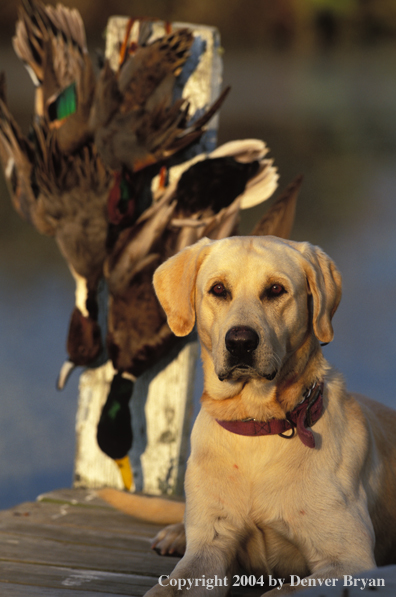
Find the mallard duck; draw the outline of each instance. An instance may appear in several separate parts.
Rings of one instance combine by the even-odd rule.
[[[228,196],[229,205],[216,203],[217,211],[202,199],[202,211],[197,210],[191,215],[191,206],[194,202],[189,195],[186,207],[186,217],[183,217],[184,186],[183,175],[179,179],[176,189],[172,186],[163,191],[163,197],[138,220],[137,224],[121,233],[113,251],[106,262],[105,269],[109,290],[109,311],[107,344],[108,352],[117,371],[126,372],[134,378],[142,374],[168,352],[178,340],[171,334],[152,288],[152,276],[157,266],[174,253],[206,236],[215,239],[237,234],[241,204],[250,204],[252,191],[255,202],[260,192],[263,200],[268,199],[276,189],[278,176],[272,162],[267,160],[265,164],[259,162],[259,171],[248,180],[242,193],[238,195],[238,183],[234,188],[234,197]],[[298,176],[278,197],[252,230],[251,235],[271,234],[289,239],[294,220],[296,202],[302,182],[302,176]],[[197,176],[202,176],[202,168],[193,163],[188,179],[192,177],[195,170]],[[212,163],[216,172],[218,165],[217,158],[206,160],[208,169]],[[240,170],[241,178],[245,179],[246,171]],[[235,174],[233,163],[230,170]],[[179,196],[180,186],[183,191]],[[216,192],[213,196],[217,202]],[[249,140],[249,144],[257,142]]]
[[[278,174],[271,161],[264,158],[267,151],[265,144],[257,140],[244,140],[224,145],[204,159],[196,161],[180,174],[180,178],[161,190],[162,196],[140,217],[135,225],[124,230],[119,236],[112,252],[106,262],[105,271],[109,289],[109,305],[107,349],[116,371],[129,374],[135,378],[142,374],[163,356],[177,340],[169,329],[152,287],[152,274],[160,263],[181,249],[205,236],[215,239],[237,233],[240,206],[255,203],[260,195],[263,202],[272,195],[277,186]],[[295,206],[302,179],[301,175],[292,182],[253,229],[252,235],[274,234],[285,238],[289,236],[294,219]],[[220,202],[218,190],[221,182],[231,172],[234,179],[232,188],[228,189]],[[202,180],[203,165],[207,178]],[[232,150],[236,156],[233,160],[229,154]],[[194,183],[197,177],[201,178],[199,184]],[[159,195],[158,188],[153,193]]]
[[[5,75],[1,72],[0,79],[0,156],[8,188],[13,205],[19,215],[37,228],[42,234],[53,235],[54,231],[53,225],[47,218],[35,181],[34,162],[34,148],[28,139],[24,136],[9,110],[6,101],[6,86]]]
[[[267,150],[264,142],[255,139],[232,142],[223,146],[208,155],[200,155],[190,162],[169,170],[168,185],[164,184],[163,172],[153,183],[154,204],[143,213],[136,223],[120,233],[105,266],[105,270],[109,291],[107,350],[117,374],[134,380],[155,364],[176,345],[182,343],[171,331],[153,290],[152,279],[155,270],[166,258],[206,235],[214,239],[236,234],[241,204],[249,205],[268,199],[276,189],[278,176],[271,160],[265,158]],[[113,403],[115,398],[113,385],[102,413],[100,433],[113,438],[120,437],[120,444],[128,444],[123,438],[125,427],[114,433],[115,423],[108,418],[108,402]]]
[[[134,235],[128,236],[126,230],[123,244],[118,246],[117,254],[113,256],[115,262],[107,261],[108,276],[114,285],[110,306],[110,330],[108,338],[109,350],[115,365],[124,373],[118,372],[114,378],[118,380],[126,374],[129,379],[139,376],[177,343],[181,344],[181,340],[172,335],[152,290],[152,275],[157,266],[165,259],[164,255],[155,253],[156,243],[164,234],[167,227],[171,228],[176,207],[171,201],[174,190],[164,196],[152,218],[143,219]],[[134,382],[130,381],[130,397],[116,394],[119,381],[112,386],[101,416],[98,431],[98,439],[105,450],[117,450],[118,457],[125,450],[125,456],[119,462],[125,462],[128,447],[132,441],[129,414],[121,415],[132,396]],[[298,176],[278,197],[252,230],[251,235],[273,235],[289,239],[293,225],[297,198],[302,182],[302,176]],[[207,222],[205,230],[201,231],[202,236],[213,233],[215,239],[236,232],[239,209],[222,209],[222,215]],[[113,407],[120,419],[108,417]],[[142,302],[149,306],[147,311],[141,308]],[[161,242],[158,246],[162,249],[167,243]],[[158,232],[159,238],[153,236],[154,231]],[[130,257],[131,268],[126,267]],[[243,193],[241,199],[248,199]],[[146,242],[149,238],[154,243]],[[266,181],[269,189],[270,181]],[[271,184],[275,185],[274,177]]]
[[[261,196],[261,201],[268,199],[276,189],[278,176],[271,160],[266,159],[267,148],[263,142],[258,140],[244,140],[224,145],[211,153],[194,160],[187,168],[176,168],[179,175],[178,181],[171,170],[169,185],[158,188],[158,180],[153,183],[153,194],[157,199],[151,207],[143,213],[134,226],[129,227],[121,233],[107,261],[105,270],[109,289],[109,308],[107,345],[109,354],[117,371],[126,372],[136,377],[152,366],[164,353],[175,340],[169,329],[152,287],[152,274],[158,265],[173,254],[203,237],[220,238],[236,232],[241,203],[250,205],[249,196]],[[139,308],[144,303],[144,310]]]
[[[186,28],[177,29],[151,42],[147,41],[147,27],[144,31],[144,39],[132,44],[134,50],[128,51],[128,40],[131,24],[129,20],[120,54],[120,63],[117,71],[113,71],[108,61],[106,61],[98,79],[90,123],[98,149],[105,163],[113,170],[135,172],[147,166],[169,158],[199,139],[204,131],[204,127],[220,107],[230,89],[225,89],[216,102],[197,119],[188,116],[189,104],[185,99],[175,97],[176,82],[189,56],[194,37],[191,31]]]
[[[67,344],[69,360],[59,376],[58,387],[62,387],[74,365],[86,366],[97,360],[102,351],[101,334],[97,320],[98,310],[96,299],[97,285],[102,276],[103,263],[106,256],[107,219],[106,212],[107,199],[111,183],[111,175],[100,159],[96,149],[90,142],[92,136],[88,124],[96,83],[92,64],[87,50],[84,26],[79,12],[62,6],[45,6],[38,0],[25,0],[20,8],[13,44],[16,53],[26,66],[36,87],[34,123],[28,144],[24,143],[24,161],[29,164],[23,168],[25,180],[29,179],[28,171],[33,172],[33,178],[25,187],[31,184],[35,195],[23,210],[23,215],[34,224],[40,232],[55,236],[58,245],[68,264],[76,283],[76,305],[71,316]]]
[[[2,162],[13,203],[17,211],[43,234],[54,236],[59,247],[76,281],[76,305],[71,318],[68,340],[68,349],[71,360],[77,365],[87,365],[99,356],[102,348],[101,336],[97,321],[98,313],[96,298],[97,286],[103,274],[103,263],[107,256],[106,245],[108,226],[106,211],[111,178],[93,146],[86,146],[72,156],[57,152],[52,130],[46,128],[43,123],[33,125],[30,139],[24,136],[7,108],[3,95],[0,101],[0,141]]]
[[[210,192],[213,196],[217,192],[221,198],[218,202],[227,204],[227,194],[234,197],[243,192],[241,199],[241,209],[252,207],[262,202],[273,194],[277,186],[278,179],[275,169],[271,168],[273,161],[264,157],[268,154],[268,149],[264,141],[256,139],[244,139],[227,142],[209,153],[202,153],[189,160],[169,169],[167,175],[168,185],[179,184],[179,180],[185,178],[180,187],[188,188],[189,183],[194,183],[194,194],[201,196],[203,201],[211,203],[213,199],[205,199],[205,184],[210,186]],[[158,176],[153,182],[153,188],[160,187],[160,179]],[[234,178],[240,189],[240,193],[233,190]],[[205,163],[193,170],[192,167],[199,162]],[[212,162],[206,162],[208,159],[217,161],[217,166]],[[203,176],[197,175],[201,169]],[[184,192],[180,189],[179,194]],[[185,174],[187,170],[190,174]],[[194,177],[199,179],[194,181]]]

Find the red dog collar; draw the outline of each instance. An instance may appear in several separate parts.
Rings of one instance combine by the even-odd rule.
[[[276,434],[288,439],[294,437],[296,431],[303,444],[310,448],[315,448],[315,440],[312,432],[309,428],[311,427],[319,420],[323,413],[323,382],[316,382],[308,391],[305,395],[301,403],[297,405],[295,409],[287,414],[285,419],[271,419],[267,421],[259,421],[255,419],[227,421],[215,419],[222,427],[231,432],[239,435],[250,436],[272,435]],[[292,429],[292,435],[284,435],[284,432]]]

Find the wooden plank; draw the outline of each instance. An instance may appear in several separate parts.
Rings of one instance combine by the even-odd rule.
[[[160,556],[150,549],[150,540],[161,527],[138,521],[108,506],[89,491],[72,489],[55,491],[40,497],[39,502],[22,504],[9,510],[0,512],[0,595],[59,595],[63,597],[77,590],[79,597],[86,594],[90,597],[108,595],[144,595],[149,588],[154,585],[161,574],[170,574],[179,559]]]
[[[162,574],[168,574],[173,570],[177,559],[161,557],[147,546],[146,550],[140,552],[131,550],[98,546],[89,546],[79,543],[72,543],[3,532],[0,535],[0,561],[15,561],[33,564],[73,567],[84,569],[93,569],[116,573],[132,573],[140,575],[156,577]]]
[[[0,512],[0,529],[6,529],[8,524],[17,525],[22,529],[33,524],[44,527],[48,525],[55,525],[60,528],[64,526],[87,530],[139,537],[145,537],[149,539],[155,535],[161,527],[157,525],[136,520],[112,508],[87,508],[54,502],[38,502],[34,503],[26,503],[7,511]]]
[[[26,592],[27,586],[38,587],[43,590],[52,590],[49,595],[62,595],[70,596],[72,591],[78,591],[79,596],[86,594],[92,597],[94,592],[102,595],[143,595],[157,582],[156,578],[131,574],[122,574],[96,570],[82,570],[75,568],[27,564],[16,562],[8,562],[0,561],[0,595],[5,595],[11,583],[16,590],[11,595],[20,595],[39,594]],[[43,595],[48,594],[43,591]]]
[[[90,496],[89,492],[74,490],[51,492],[48,496],[41,496],[41,502],[27,503],[0,513],[0,578],[4,581],[4,568],[11,561],[23,564],[43,566],[53,566],[75,568],[82,570],[98,570],[109,573],[136,574],[140,576],[154,577],[171,572],[177,560],[173,558],[163,558],[150,549],[150,541],[160,527],[138,521],[106,505],[102,506],[102,501],[93,497],[87,504],[86,498]]]
[[[72,594],[70,590],[62,588],[62,589],[28,586],[21,584],[13,584],[3,583],[0,579],[0,594],[4,597],[73,597],[76,593]],[[114,593],[116,592],[109,593],[85,591],[78,591],[78,597],[114,597],[114,595],[122,595],[122,593]],[[133,592],[128,594],[138,597],[143,594]]]
[[[143,395],[146,399],[145,411],[146,431],[144,441],[145,450],[139,454],[140,451],[137,442],[132,450],[131,459],[138,471],[137,455],[140,460],[144,482],[142,488],[144,492],[153,495],[164,494],[168,496],[183,494],[185,472],[188,455],[189,438],[192,424],[195,371],[198,354],[198,346],[196,342],[186,345],[163,371],[159,363],[139,379],[142,384]],[[140,417],[135,423],[143,422]]]
[[[32,523],[24,524],[12,520],[4,524],[0,524],[0,538],[2,533],[10,533],[17,536],[34,537],[37,539],[42,539],[53,540],[89,546],[97,546],[121,549],[131,551],[146,551],[150,548],[152,537],[142,537],[135,534],[121,534],[103,530],[94,530],[84,527],[79,527],[61,526],[54,524],[36,524]]]
[[[94,492],[85,490],[68,489],[51,492],[39,497],[40,501],[23,504],[0,513],[0,595],[73,595],[76,590],[79,596],[86,595],[143,595],[156,583],[159,574],[169,574],[179,559],[161,557],[150,548],[151,539],[161,527],[138,521],[116,510],[98,498]]]
[[[120,592],[124,589],[116,585],[111,585],[109,592],[103,592],[106,586],[101,585],[97,588],[90,584],[88,592],[76,587],[63,588],[38,586],[21,584],[15,584],[3,583],[0,579],[0,595],[3,597],[114,597],[114,595],[128,595],[131,597],[142,597],[155,583],[146,586],[142,584],[133,584],[127,588],[127,592]],[[264,591],[260,588],[243,587],[232,591],[232,597],[259,597]],[[311,594],[312,588],[307,594],[304,590],[300,597],[327,597],[322,593]],[[383,593],[384,588],[381,591],[381,597],[394,597],[395,586],[392,586],[389,592]],[[347,597],[358,597],[360,589],[355,589],[356,592],[350,592]],[[335,595],[332,592],[331,597],[345,597],[346,592]],[[24,568],[20,571],[24,574]]]

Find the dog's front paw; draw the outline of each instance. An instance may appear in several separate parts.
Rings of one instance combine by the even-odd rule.
[[[152,541],[151,547],[161,555],[181,556],[184,555],[186,544],[185,528],[183,523],[178,523],[176,524],[170,525],[161,530]]]

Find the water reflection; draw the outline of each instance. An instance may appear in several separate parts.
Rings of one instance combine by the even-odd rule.
[[[305,175],[293,238],[321,245],[336,261],[343,274],[344,296],[334,321],[335,341],[324,349],[327,358],[345,374],[349,387],[396,407],[393,382],[396,359],[396,241],[395,237],[396,219],[396,78],[394,70],[396,48],[383,47],[323,57],[296,57],[286,54],[226,55],[225,81],[234,87],[222,113],[220,142],[239,137],[260,137],[267,141],[281,173],[281,185],[285,186],[299,172]],[[9,200],[3,185],[0,189],[1,238],[0,253],[1,400],[0,425],[0,508],[35,497],[39,492],[71,484],[74,450],[74,423],[78,380],[75,374],[62,394],[55,391],[55,378],[65,355],[65,340],[68,320],[73,302],[73,282],[52,240],[41,237],[21,221],[9,208]],[[262,210],[256,208],[243,218],[242,232],[248,232]]]

